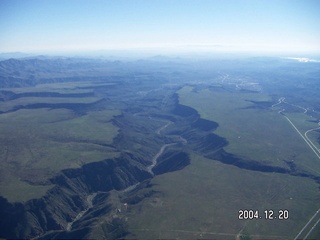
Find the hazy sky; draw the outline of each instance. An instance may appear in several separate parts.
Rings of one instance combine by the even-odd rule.
[[[102,1],[88,0],[0,0],[0,52],[76,51],[111,49],[165,49],[175,51],[205,51],[209,50],[256,51],[295,51],[320,52],[320,1],[314,0],[206,0],[106,0]]]

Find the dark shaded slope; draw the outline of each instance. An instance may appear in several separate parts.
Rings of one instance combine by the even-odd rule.
[[[4,238],[26,238],[36,237],[43,234],[47,231],[58,230],[65,230],[68,222],[75,218],[76,215],[87,207],[86,197],[91,193],[99,191],[103,192],[107,192],[113,189],[117,190],[121,190],[151,177],[150,173],[133,164],[135,161],[128,155],[123,154],[120,158],[114,159],[109,159],[99,162],[87,164],[78,169],[73,169],[63,170],[60,175],[54,177],[51,182],[57,185],[40,199],[30,200],[24,204],[18,203],[9,203],[4,199],[0,197],[0,212],[1,216],[0,223],[0,236]],[[82,234],[83,229],[78,229]],[[76,233],[77,237],[82,236]]]
[[[156,175],[160,175],[169,172],[177,171],[182,169],[186,166],[190,164],[190,159],[187,153],[183,152],[181,152],[170,150],[172,151],[168,151],[161,156],[158,160],[156,165],[152,170]]]
[[[198,112],[194,109],[190,107],[184,105],[178,104],[177,104],[174,110],[174,114],[179,116],[182,117],[199,116]]]
[[[2,95],[4,100],[12,100],[25,97],[50,97],[73,98],[92,97],[94,96],[94,92],[74,93],[69,93],[49,92],[31,92],[15,93],[11,91],[7,91],[3,90],[1,91],[0,92],[0,96]]]
[[[107,100],[103,99],[102,99],[97,100],[97,101],[89,103],[37,103],[22,105],[18,105],[7,111],[0,111],[0,114],[14,112],[23,109],[36,109],[43,108],[58,109],[63,108],[72,110],[78,112],[85,112],[89,110],[89,107],[91,111],[94,107],[98,107],[98,105],[105,102]]]
[[[265,164],[253,159],[245,159],[239,156],[234,155],[225,151],[223,148],[228,145],[228,141],[212,132],[219,126],[216,122],[208,120],[202,119],[196,110],[190,107],[177,104],[175,108],[171,111],[177,116],[179,116],[176,120],[176,124],[171,128],[171,132],[168,132],[169,136],[171,134],[179,135],[186,139],[190,148],[197,153],[210,159],[218,161],[225,164],[233,165],[240,168],[254,171],[267,172],[273,172],[285,174],[289,174],[293,176],[306,177],[316,181],[316,182],[320,182],[320,177],[298,169],[290,167],[286,168]],[[269,107],[270,102],[252,102],[256,104],[255,108],[262,108]],[[178,103],[178,98],[176,94],[174,97]]]
[[[118,135],[114,140],[112,146],[121,152],[121,157],[87,164],[78,169],[66,169],[49,181],[56,186],[52,189],[42,198],[29,201],[25,203],[9,203],[4,199],[0,197],[0,237],[7,238],[31,238],[41,235],[41,239],[64,238],[86,238],[91,230],[98,222],[99,218],[108,216],[112,208],[108,202],[109,194],[116,190],[120,192],[140,182],[140,187],[147,188],[142,191],[124,191],[122,200],[129,204],[135,204],[155,193],[143,184],[154,176],[146,169],[151,163],[153,158],[165,144],[171,144],[158,158],[155,167],[151,170],[157,175],[163,174],[167,172],[181,170],[191,162],[188,153],[193,151],[207,158],[244,169],[263,172],[274,172],[310,178],[318,182],[319,178],[310,174],[302,172],[295,168],[283,168],[267,165],[251,159],[244,159],[226,152],[223,148],[229,144],[227,140],[212,132],[219,127],[218,123],[200,118],[199,114],[195,109],[179,104],[177,95],[162,91],[166,98],[166,104],[162,104],[164,98],[158,91],[157,95],[153,92],[148,96],[135,99],[136,94],[132,94],[130,98],[123,100],[123,96],[107,96],[113,99],[117,99],[124,107],[123,114],[114,118],[113,123],[120,129]],[[127,232],[125,222],[120,218],[112,218],[102,227],[105,237],[111,239],[124,237]],[[93,205],[83,217],[73,223],[71,230],[67,231],[68,223],[72,222],[80,212],[88,209],[87,197],[93,193],[97,194],[93,201]],[[96,108],[96,104],[89,107]],[[158,131],[166,126],[165,130]]]
[[[193,128],[199,129],[203,131],[212,131],[218,128],[218,123],[208,120],[200,118],[190,126]]]

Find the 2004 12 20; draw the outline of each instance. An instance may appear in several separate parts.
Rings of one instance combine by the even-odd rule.
[[[276,219],[281,220],[285,220],[289,219],[289,211],[287,210],[281,210],[281,209],[277,211],[271,210],[265,210],[264,209],[263,214],[260,214],[259,210],[249,210],[245,209],[245,210],[240,209],[238,212],[238,219],[241,220],[248,220],[261,219],[272,220]]]

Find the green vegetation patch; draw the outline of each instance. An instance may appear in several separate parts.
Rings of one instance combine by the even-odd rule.
[[[81,82],[64,82],[48,83],[38,84],[35,86],[30,87],[12,88],[2,88],[2,90],[9,91],[11,91],[18,94],[19,93],[41,92],[47,92],[68,93],[81,93],[92,92],[92,89],[97,87],[106,86],[111,86],[116,85],[116,83],[108,82],[96,82],[90,81],[88,82],[85,81]]]
[[[270,97],[261,93],[250,93],[238,91],[214,90],[205,89],[200,91],[193,91],[193,87],[187,86],[178,91],[180,103],[191,107],[197,110],[202,118],[217,122],[220,126],[213,132],[227,139],[230,144],[224,149],[231,153],[246,159],[250,159],[261,162],[265,164],[283,167],[288,167],[285,161],[292,161],[303,170],[316,174],[320,174],[320,164],[313,152],[282,115],[277,112],[279,110],[266,107],[262,109],[256,107],[252,101],[257,102],[262,102],[271,101]],[[298,121],[299,118],[292,117]]]
[[[39,109],[21,110],[14,112],[0,115],[0,168],[6,172],[2,175],[0,183],[0,195],[12,201],[23,201],[43,195],[49,186],[38,186],[46,183],[49,178],[53,176],[60,170],[68,168],[76,168],[90,162],[97,161],[118,156],[119,154],[112,146],[113,139],[118,133],[118,128],[113,125],[111,121],[113,117],[120,114],[120,111],[114,110],[106,110],[95,112],[90,112],[86,115],[78,116],[73,111],[65,109],[54,109],[52,110],[43,108]],[[24,187],[25,191],[14,191]],[[33,185],[28,184],[25,181],[32,183]]]
[[[39,84],[34,87],[36,88],[29,88],[32,89],[39,91],[39,89],[48,89],[52,90],[56,89],[60,91],[63,90],[71,90],[74,92],[76,89],[76,92],[81,91],[89,91],[81,88],[91,89],[90,88],[105,86],[112,86],[117,84],[118,83],[108,82],[96,82],[90,81],[88,82],[85,81],[81,82],[67,82],[55,83]]]
[[[82,141],[90,143],[105,144],[111,144],[114,137],[118,134],[118,129],[111,124],[110,121],[114,116],[119,114],[120,112],[116,110],[106,110],[104,111],[94,112],[90,112],[86,115],[74,118],[67,121],[63,121],[52,123],[47,123],[41,126],[43,133],[52,139],[56,139],[60,141],[76,141],[80,142]]]
[[[39,198],[45,195],[47,191],[53,187],[53,185],[33,185],[21,180],[20,179],[13,176],[9,176],[6,174],[1,173],[3,174],[1,179],[0,190],[1,196],[6,198],[10,202],[23,202],[31,199],[38,198]]]
[[[310,179],[275,173],[264,173],[246,170],[207,159],[197,155],[191,155],[192,163],[182,170],[157,176],[151,181],[153,185],[152,190],[160,192],[137,204],[128,206],[128,218],[129,230],[133,237],[148,239],[162,239],[173,238],[196,239],[204,238],[211,239],[234,239],[239,234],[244,234],[252,239],[265,239],[272,236],[276,239],[292,239],[300,230],[317,209],[314,203],[319,199],[320,195],[317,184]],[[266,220],[264,216],[264,210],[273,210],[277,216],[280,209],[289,211],[289,220]],[[258,210],[262,219],[246,220],[239,220],[239,209],[246,210]]]

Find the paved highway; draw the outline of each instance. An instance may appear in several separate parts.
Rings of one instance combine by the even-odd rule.
[[[315,213],[307,222],[294,239],[294,240],[301,239],[306,240],[318,225],[320,222],[320,207]],[[285,117],[287,120],[307,144],[319,159],[320,159],[320,151],[315,145],[309,138],[307,135],[309,132],[314,131],[320,129],[320,127],[315,128],[307,130],[302,136],[301,132],[298,129],[293,123],[284,113],[285,109],[281,109],[278,113]],[[307,109],[303,107],[296,105],[291,104],[287,102],[285,102],[285,99],[286,98],[283,97],[279,98],[278,103],[272,105],[272,108],[283,103],[285,103],[299,108],[304,110],[304,113],[307,113]],[[320,125],[320,121],[318,124]]]

